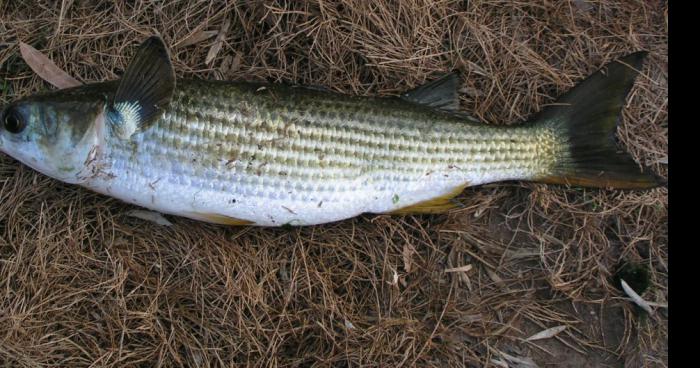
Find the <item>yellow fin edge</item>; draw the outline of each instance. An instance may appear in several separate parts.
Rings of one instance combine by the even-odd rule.
[[[447,193],[443,195],[423,201],[388,212],[386,214],[395,215],[424,214],[440,214],[457,207],[451,200],[460,194],[465,188],[469,186],[469,182],[452,189]]]
[[[210,213],[192,212],[188,213],[188,217],[212,223],[225,225],[236,226],[243,226],[254,225],[255,223],[251,221],[227,216],[223,215]]]

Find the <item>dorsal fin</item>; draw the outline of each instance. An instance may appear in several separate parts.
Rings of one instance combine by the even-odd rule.
[[[170,101],[175,88],[175,75],[166,46],[158,36],[152,36],[145,40],[140,46],[121,79],[109,111],[110,119],[117,133],[120,138],[129,138],[136,130],[145,130],[161,116],[163,109]]]
[[[459,100],[457,90],[459,83],[458,73],[452,72],[437,79],[424,84],[400,96],[404,100],[438,109],[452,112],[456,112],[459,107]]]

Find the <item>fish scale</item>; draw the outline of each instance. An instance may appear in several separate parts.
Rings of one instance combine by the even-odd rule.
[[[545,171],[553,151],[546,148],[558,145],[553,135],[544,140],[539,128],[508,128],[470,124],[455,116],[420,107],[398,99],[362,98],[320,93],[314,90],[278,85],[264,87],[239,83],[218,83],[202,88],[201,82],[181,81],[162,117],[147,132],[135,134],[131,142],[114,142],[110,148],[108,161],[114,175],[131,184],[129,191],[134,197],[146,197],[151,188],[132,184],[157,181],[157,187],[171,193],[183,193],[169,199],[174,202],[191,202],[196,191],[207,191],[207,196],[222,199],[216,214],[247,220],[263,225],[286,223],[308,223],[323,209],[315,209],[320,201],[341,204],[364,202],[361,206],[349,206],[353,213],[336,213],[338,219],[362,212],[389,212],[449,191],[459,186],[480,184],[491,180],[529,178]],[[255,203],[264,214],[252,220],[246,211],[236,211],[247,203]],[[112,193],[116,182],[105,183],[104,191]],[[396,109],[392,110],[365,107],[379,101],[378,105]],[[168,204],[165,212],[183,211]],[[396,204],[393,196],[408,190]],[[241,198],[233,205],[222,198]],[[302,214],[292,209],[301,207],[307,212]],[[270,207],[270,201],[278,201],[279,205]]]
[[[533,157],[526,154],[536,149],[537,139],[533,133],[525,129],[506,131],[498,128],[469,126],[461,122],[447,121],[443,124],[461,124],[461,130],[451,129],[432,133],[437,141],[425,143],[419,136],[405,133],[426,128],[429,117],[418,114],[401,122],[407,127],[397,128],[387,124],[377,112],[371,111],[362,116],[358,113],[348,115],[349,119],[344,121],[338,119],[324,120],[319,116],[310,116],[303,120],[304,124],[296,124],[294,128],[296,136],[287,137],[289,129],[281,128],[301,119],[300,115],[289,117],[279,113],[262,113],[258,115],[273,115],[282,117],[275,121],[246,118],[228,108],[229,118],[210,119],[204,124],[191,124],[186,120],[174,119],[170,124],[175,132],[182,131],[181,139],[192,139],[192,150],[208,154],[212,151],[194,144],[203,137],[218,131],[225,132],[226,144],[235,148],[227,153],[234,156],[238,153],[245,152],[256,155],[256,160],[287,167],[287,174],[293,176],[297,168],[318,168],[322,161],[325,169],[342,168],[368,168],[380,164],[397,170],[420,171],[423,166],[431,166],[437,161],[468,165],[485,158],[477,155],[470,157],[469,153],[486,152],[495,164],[507,158],[522,159],[525,163]],[[188,109],[188,106],[203,106],[196,101],[181,107],[175,98],[174,107]],[[203,119],[215,115],[225,115],[219,110],[201,114]],[[371,136],[357,128],[375,127]],[[202,100],[209,100],[221,94],[202,95]],[[248,98],[231,93],[229,100]],[[373,124],[368,115],[379,116]],[[232,86],[225,86],[231,92],[239,92]],[[290,110],[285,105],[278,110]],[[284,90],[275,92],[283,96]],[[491,134],[485,134],[487,129],[491,129]],[[428,149],[434,153],[426,156]],[[359,125],[357,121],[369,121]],[[275,107],[266,105],[266,110]],[[447,138],[453,143],[444,143]],[[276,139],[276,144],[269,143]]]

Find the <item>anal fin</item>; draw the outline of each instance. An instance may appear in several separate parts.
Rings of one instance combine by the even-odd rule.
[[[423,201],[392,211],[388,212],[388,214],[393,215],[424,214],[438,214],[447,212],[448,210],[456,208],[458,206],[451,200],[460,194],[470,184],[466,183],[450,190],[448,193]]]
[[[218,214],[210,213],[192,212],[187,214],[187,216],[196,219],[212,223],[225,225],[236,226],[245,226],[254,225],[255,223],[251,221]]]

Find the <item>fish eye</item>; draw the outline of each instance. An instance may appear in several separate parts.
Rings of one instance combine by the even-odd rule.
[[[17,134],[23,131],[26,125],[21,115],[14,110],[8,110],[5,115],[3,121],[4,128],[9,132],[13,134]]]

